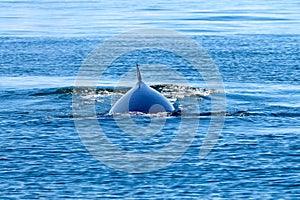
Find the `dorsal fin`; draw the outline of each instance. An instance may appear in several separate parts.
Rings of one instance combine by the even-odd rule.
[[[138,65],[137,63],[136,65],[137,73],[138,81],[140,82],[142,79]]]

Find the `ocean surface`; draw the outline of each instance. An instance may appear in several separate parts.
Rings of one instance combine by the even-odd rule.
[[[37,198],[52,199],[88,199],[101,198],[134,199],[300,199],[300,24],[300,2],[295,0],[281,1],[269,0],[257,1],[165,1],[141,2],[136,0],[126,1],[44,1],[0,1],[0,180],[0,199],[33,199]],[[184,63],[174,59],[168,59],[164,64],[168,66],[179,66],[191,86],[183,86],[176,82],[168,83],[162,76],[168,70],[154,70],[150,76],[143,67],[144,51],[134,53],[141,61],[141,70],[144,81],[165,95],[179,109],[188,110],[188,118],[199,123],[194,139],[184,153],[166,166],[144,173],[136,173],[118,169],[98,160],[82,140],[74,121],[81,118],[73,112],[74,85],[81,66],[93,50],[113,36],[137,28],[164,28],[179,32],[202,46],[218,68],[223,80],[226,97],[226,113],[211,113],[211,98],[219,93],[188,71]],[[134,129],[135,137],[122,132],[108,112],[112,104],[136,83],[136,79],[116,88],[117,78],[130,69],[135,69],[135,63],[126,56],[114,62],[112,70],[120,75],[106,73],[106,81],[98,83],[96,88],[83,87],[84,98],[88,102],[93,102],[96,114],[93,119],[97,120],[111,142],[117,144],[123,151],[148,154],[164,147],[174,139],[181,122],[181,116],[132,116],[143,131],[150,121],[165,121],[165,128],[151,137],[137,137],[140,131],[129,124],[127,128]],[[221,115],[226,118],[217,143],[204,160],[199,157],[199,152],[213,115]],[[196,98],[200,108],[200,113],[177,102],[188,97]],[[170,58],[168,52],[148,52],[150,62]],[[147,168],[147,162],[131,163],[139,169]],[[122,122],[127,116],[118,116],[118,121]]]

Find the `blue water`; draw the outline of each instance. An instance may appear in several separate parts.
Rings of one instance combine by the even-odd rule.
[[[185,199],[237,199],[241,198],[264,199],[300,199],[300,86],[300,2],[290,0],[281,2],[273,0],[267,1],[168,1],[143,2],[135,1],[91,1],[87,3],[80,1],[59,2],[59,1],[41,1],[2,1],[0,8],[0,184],[0,198],[20,198],[24,199],[43,198],[69,198],[73,199],[101,198],[166,199],[170,198]],[[129,173],[112,168],[97,160],[84,145],[75,127],[72,103],[74,81],[82,63],[93,49],[115,34],[137,28],[147,27],[169,28],[184,34],[198,43],[207,51],[218,67],[224,81],[227,108],[224,126],[217,144],[204,161],[199,158],[199,150],[211,117],[209,107],[211,92],[207,97],[205,92],[212,91],[200,82],[190,82],[195,87],[178,89],[178,85],[165,85],[161,79],[145,75],[145,82],[151,82],[153,87],[164,93],[174,104],[179,92],[183,96],[197,96],[202,113],[190,113],[194,119],[200,119],[200,125],[195,138],[185,154],[167,167],[146,173]],[[172,140],[180,117],[167,117],[167,129],[148,141],[133,141],[124,134],[120,134],[112,117],[106,115],[110,108],[112,98],[117,99],[128,90],[131,85],[114,90],[115,78],[99,84],[96,95],[89,97],[88,91],[86,95],[89,100],[96,101],[97,118],[107,131],[111,141],[120,143],[125,151],[151,151],[160,148]],[[143,126],[149,118],[140,116],[135,120]]]

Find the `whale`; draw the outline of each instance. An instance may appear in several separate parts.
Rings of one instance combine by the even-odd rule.
[[[118,100],[116,102],[111,108],[108,114],[110,115],[126,113],[137,113],[152,114],[156,114],[162,112],[172,113],[175,109],[174,107],[167,98],[157,91],[150,87],[142,81],[142,78],[138,64],[136,65],[137,77],[138,80],[134,87],[133,87]]]

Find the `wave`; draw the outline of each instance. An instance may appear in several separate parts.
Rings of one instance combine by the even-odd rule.
[[[300,117],[300,113],[297,107],[293,107],[293,105],[287,107],[267,105],[261,110],[251,110],[251,108],[244,110],[240,108],[228,107],[226,112],[211,112],[209,107],[210,105],[210,99],[212,95],[219,93],[217,90],[212,89],[192,87],[172,84],[158,84],[154,85],[151,85],[151,87],[163,94],[176,106],[176,112],[167,116],[180,116],[181,114],[180,105],[176,105],[177,102],[187,97],[193,97],[205,108],[201,110],[199,114],[191,110],[188,115],[192,117],[207,117],[216,116],[237,117],[244,118],[255,117],[262,118],[266,117],[285,118],[296,118]],[[57,99],[54,101],[64,101],[67,99],[71,100],[73,95],[79,92],[87,102],[94,103],[96,102],[96,106],[100,106],[102,108],[97,111],[97,117],[106,117],[111,104],[118,99],[130,89],[129,87],[114,88],[111,86],[100,86],[96,88],[88,87],[81,87],[67,86],[69,87],[54,88],[32,89],[28,90],[2,91],[0,93],[0,99],[18,98],[18,94],[22,98],[27,95],[29,100],[34,97],[41,97],[45,96],[49,103],[53,97]],[[227,95],[227,100],[233,100],[238,101],[245,98],[242,95]],[[58,118],[71,118],[78,117],[70,114],[64,115],[56,116]],[[251,96],[251,98],[256,98],[256,96]],[[157,117],[163,117],[162,115]]]
[[[118,88],[108,87],[99,87],[95,88],[91,87],[79,87],[69,86],[71,87],[53,88],[43,89],[39,89],[39,91],[29,95],[32,96],[42,96],[60,94],[72,94],[80,92],[82,96],[84,94],[88,95],[92,93],[99,94],[105,94],[108,96],[114,94],[124,94],[131,88],[127,87]],[[194,87],[185,86],[170,84],[160,84],[158,85],[153,85],[149,86],[166,96],[172,97],[175,98],[182,98],[191,96],[202,97],[207,97],[214,93],[218,93],[218,91],[213,89],[198,88]]]
[[[185,114],[186,117],[204,117],[221,116],[239,118],[254,118],[252,117],[259,118],[267,118],[271,117],[280,118],[285,118],[287,117],[292,118],[296,118],[300,117],[300,113],[292,113],[286,112],[276,113],[268,112],[264,113],[254,112],[239,110],[240,111],[230,112],[202,112],[197,114],[193,113]],[[177,111],[173,113],[169,113],[147,114],[135,112],[124,114],[118,114],[117,116],[121,117],[124,116],[131,116],[152,117],[179,117],[181,116],[181,112],[182,111],[178,110]],[[108,112],[104,112],[102,113],[97,113],[96,116],[90,116],[88,117],[105,118],[109,118],[113,116],[109,115],[108,116]],[[64,116],[59,116],[59,118],[82,118],[81,116],[75,115],[65,115],[67,116],[62,115]]]

